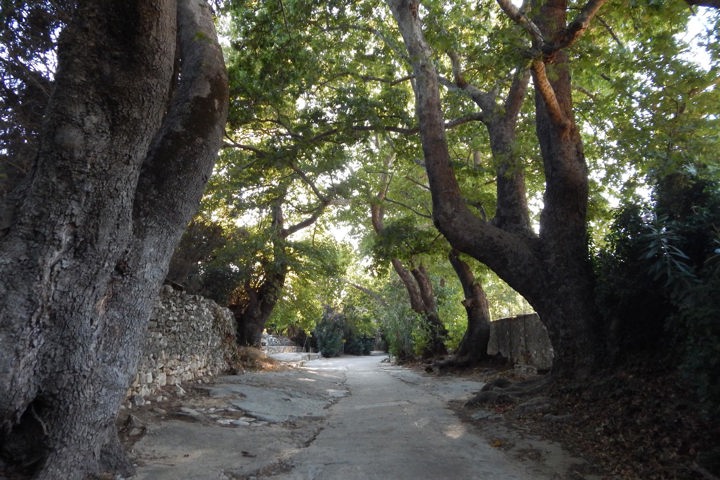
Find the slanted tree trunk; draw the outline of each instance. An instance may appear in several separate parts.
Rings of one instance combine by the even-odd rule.
[[[316,222],[325,210],[332,203],[333,198],[320,194],[319,190],[313,188],[320,201],[313,212],[301,221],[289,227],[285,227],[285,222],[282,210],[282,204],[285,198],[280,197],[272,208],[273,250],[273,258],[262,263],[260,273],[261,281],[250,278],[232,300],[229,308],[233,311],[237,323],[238,335],[237,340],[240,345],[247,346],[260,346],[261,338],[265,326],[282,294],[289,267],[286,257],[287,240],[290,235],[310,226]]]
[[[417,284],[421,297],[423,308],[423,315],[430,334],[430,339],[423,352],[423,358],[429,358],[448,354],[445,344],[445,340],[448,334],[447,330],[441,321],[438,312],[436,299],[430,278],[427,271],[422,264],[417,267],[412,269],[411,272]]]
[[[507,0],[498,1],[517,22],[532,33],[535,48],[541,53],[531,62],[536,98],[537,133],[545,167],[546,185],[539,237],[478,218],[467,208],[453,171],[446,136],[439,89],[439,80],[421,25],[418,0],[387,0],[401,32],[414,71],[416,102],[424,157],[433,199],[433,218],[436,225],[453,247],[485,263],[531,303],[545,323],[555,351],[553,374],[583,379],[600,366],[605,345],[593,303],[592,277],[587,246],[586,217],[588,188],[587,173],[581,140],[573,118],[569,65],[564,49],[580,36],[603,1],[591,1],[580,12],[570,28],[566,28],[567,3],[562,0],[550,0],[542,3],[537,11],[537,27]]]
[[[239,345],[259,347],[261,342],[262,333],[269,318],[282,293],[288,268],[281,265],[279,271],[277,265],[263,267],[264,277],[260,285],[253,285],[252,279],[247,281],[242,289],[242,301],[230,304],[229,308],[233,311],[237,326],[237,341]]]
[[[391,258],[391,264],[406,289],[411,308],[415,312],[420,314],[426,322],[431,338],[423,353],[424,358],[447,354],[445,342],[448,333],[438,314],[434,291],[428,273],[422,265],[409,271],[398,258]],[[387,174],[383,174],[380,190],[376,197],[375,201],[371,206],[371,221],[374,230],[379,236],[384,230],[384,202],[389,184],[389,178]],[[385,167],[389,168],[393,158],[388,157]]]
[[[480,282],[477,281],[469,265],[461,259],[458,251],[453,249],[449,254],[449,259],[462,285],[465,298],[462,302],[467,314],[467,328],[453,359],[454,364],[460,366],[467,366],[476,364],[486,358],[490,336],[490,316],[488,300]]]
[[[0,243],[0,453],[7,464],[24,466],[38,479],[81,479],[103,471],[128,473],[130,466],[121,449],[113,421],[136,369],[146,324],[178,239],[197,206],[220,145],[227,108],[227,79],[209,8],[201,2],[185,0],[152,2],[95,0],[79,2],[75,15],[60,39],[54,92],[48,106],[35,165],[20,207]]]

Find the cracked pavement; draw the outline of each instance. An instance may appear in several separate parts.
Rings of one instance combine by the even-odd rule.
[[[462,422],[448,407],[449,401],[465,401],[483,386],[481,382],[458,377],[441,377],[426,375],[387,363],[383,355],[313,360],[301,367],[283,371],[259,372],[217,378],[214,383],[196,386],[194,393],[176,404],[157,406],[133,413],[130,422],[139,433],[131,454],[137,466],[136,479],[274,479],[278,480],[457,479],[524,480],[573,478],[573,467],[582,462],[551,442],[510,431],[492,423],[484,430]],[[509,444],[514,448],[498,448]]]

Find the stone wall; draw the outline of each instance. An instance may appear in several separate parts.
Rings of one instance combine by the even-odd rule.
[[[183,382],[197,380],[227,371],[231,360],[238,350],[235,341],[235,322],[231,312],[212,301],[196,295],[188,295],[182,292],[173,290],[170,286],[164,286],[161,291],[160,298],[150,319],[143,352],[136,377],[128,393],[128,399],[135,405],[141,405],[150,400],[158,400],[162,395],[162,388],[168,386],[180,386]]]
[[[546,328],[540,320],[537,314],[529,314],[500,319],[491,322],[491,335],[488,347],[488,353],[492,355],[500,353],[517,365],[533,367],[539,370],[547,370],[551,368],[553,359],[553,352]]]

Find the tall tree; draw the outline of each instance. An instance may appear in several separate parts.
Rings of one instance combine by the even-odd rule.
[[[302,220],[287,227],[282,209],[284,198],[279,198],[271,209],[272,218],[269,241],[272,251],[269,256],[263,256],[257,263],[258,268],[255,274],[248,276],[243,283],[232,292],[229,305],[235,316],[238,329],[238,341],[241,345],[254,346],[259,346],[263,330],[282,294],[286,279],[291,267],[290,252],[289,237],[315,223],[332,200],[327,197],[321,197],[318,204],[312,213]]]
[[[317,32],[331,28],[338,22],[331,7],[324,3],[300,1],[289,3],[265,2],[226,2],[227,36],[232,39],[227,50],[231,83],[231,107],[225,148],[205,203],[207,210],[250,228],[245,229],[251,236],[264,239],[263,244],[246,252],[247,274],[230,300],[240,328],[239,342],[246,344],[255,344],[283,291],[288,274],[305,275],[296,266],[300,265],[308,249],[299,249],[292,236],[322,222],[321,216],[347,191],[345,180],[349,177],[348,151],[357,140],[335,125],[343,123],[344,114],[327,100],[327,93],[333,90],[336,79],[329,79],[338,51],[316,37]]]
[[[536,236],[530,231],[518,231],[494,224],[474,214],[465,203],[453,170],[445,130],[439,77],[433,62],[432,52],[423,32],[420,2],[415,0],[387,0],[406,46],[415,78],[416,109],[419,120],[423,151],[433,196],[433,216],[436,225],[454,247],[484,262],[531,302],[546,325],[556,353],[554,373],[565,376],[585,377],[599,365],[605,345],[593,306],[593,278],[589,259],[586,217],[588,194],[588,175],[580,136],[574,117],[567,49],[587,28],[590,20],[604,1],[590,1],[569,25],[566,21],[568,5],[564,0],[551,0],[532,5],[529,16],[509,2],[498,2],[508,15],[528,33],[532,43],[529,53],[535,93],[537,137],[544,165],[545,181],[544,206],[540,221],[540,233]],[[499,190],[498,204],[508,194]]]
[[[57,73],[40,134],[32,173],[22,188],[21,202],[0,241],[0,445],[4,462],[25,467],[38,479],[79,479],[105,472],[127,472],[130,468],[119,443],[114,420],[136,368],[146,324],[173,250],[196,207],[220,145],[227,108],[227,79],[209,8],[202,2],[184,0],[155,2],[80,1],[59,41]]]

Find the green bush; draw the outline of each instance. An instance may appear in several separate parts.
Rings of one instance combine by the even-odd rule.
[[[345,353],[351,355],[369,355],[374,346],[375,340],[374,338],[363,335],[359,335],[352,333],[347,336],[344,349]]]
[[[336,312],[331,307],[326,307],[322,318],[315,327],[315,335],[320,353],[325,357],[334,357],[342,354],[345,340],[344,338],[345,322],[344,316]]]
[[[710,411],[720,413],[720,297],[720,218],[720,183],[688,174],[674,174],[657,183],[653,204],[630,204],[617,213],[607,247],[596,256],[597,289],[597,304],[608,325],[609,345],[616,347],[616,361],[641,357],[678,366]]]
[[[387,344],[388,352],[396,358],[400,363],[411,359],[415,357],[417,348],[415,342],[419,337],[413,333],[423,324],[421,316],[407,307],[399,304],[395,306],[387,308],[384,316],[381,320],[382,324],[382,334],[383,338]]]

